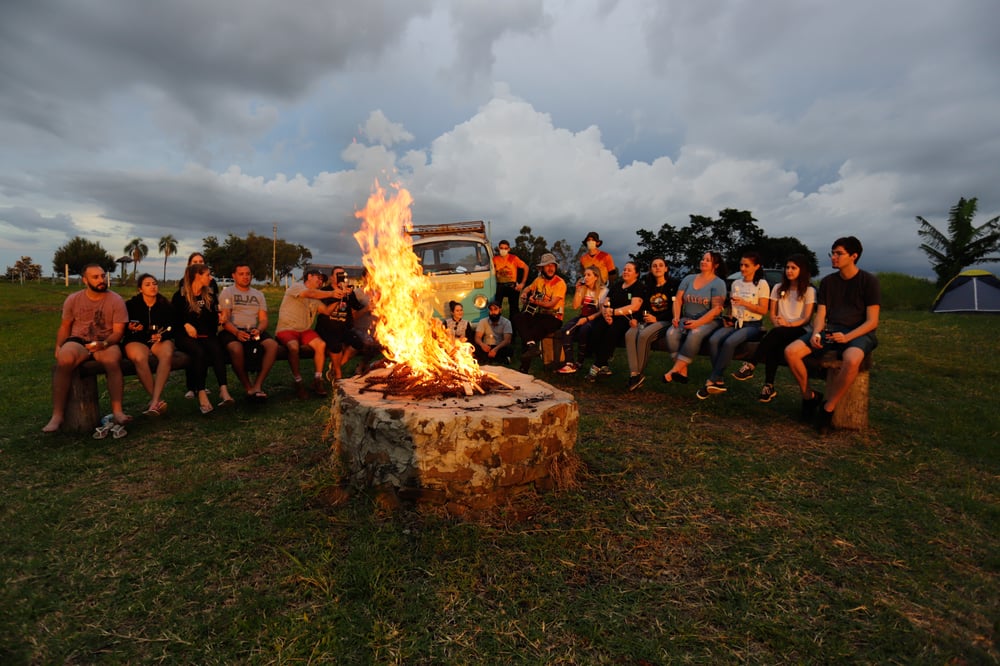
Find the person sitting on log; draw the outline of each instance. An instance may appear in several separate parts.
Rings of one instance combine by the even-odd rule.
[[[534,358],[541,355],[541,340],[561,328],[566,291],[566,282],[557,275],[557,261],[553,253],[546,253],[541,256],[537,266],[541,271],[534,281],[521,293],[522,311],[514,317],[512,322],[517,333],[523,342],[522,353],[520,359],[520,371],[527,373]]]
[[[820,283],[812,332],[791,343],[785,350],[786,361],[800,388],[802,396],[802,417],[809,420],[817,413],[816,428],[822,435],[832,430],[832,416],[838,403],[842,399],[857,376],[864,358],[876,348],[878,343],[876,333],[879,321],[881,293],[877,276],[856,267],[864,248],[854,235],[835,239],[830,253],[831,263],[836,272],[824,277]],[[809,355],[829,350],[836,351],[843,364],[826,386],[827,396],[813,390],[808,385],[808,371],[803,360]]]
[[[594,321],[601,317],[599,306],[606,296],[608,291],[600,277],[600,272],[596,267],[592,266],[584,270],[583,276],[577,284],[574,292],[573,309],[580,313],[562,329],[562,345],[565,364],[557,371],[562,374],[573,374],[582,366],[587,353],[590,336]],[[574,361],[573,348],[574,340],[577,346],[576,360]]]
[[[219,335],[221,344],[227,349],[234,370],[249,398],[260,401],[267,398],[263,385],[276,360],[278,352],[278,343],[268,332],[268,309],[264,294],[258,289],[251,287],[252,271],[248,263],[238,261],[232,274],[233,284],[224,288],[220,296],[222,311],[222,329]],[[256,373],[255,381],[250,382],[250,373]]]
[[[123,338],[128,320],[127,308],[121,296],[109,290],[105,269],[97,264],[89,264],[83,269],[82,278],[85,288],[67,297],[63,305],[61,322],[56,335],[55,355],[56,365],[52,380],[53,411],[49,421],[41,430],[46,433],[57,432],[63,424],[73,373],[77,366],[92,357],[104,366],[114,422],[121,426],[132,420],[123,410],[124,379],[120,364],[122,352],[119,343]]]
[[[816,290],[810,283],[811,276],[807,256],[796,252],[787,259],[782,280],[772,288],[770,299],[770,318],[773,326],[763,337],[753,354],[732,376],[739,381],[752,379],[756,367],[761,361],[765,361],[765,380],[758,398],[761,403],[771,402],[777,394],[774,384],[778,367],[784,360],[784,351],[787,346],[806,332],[815,306]]]
[[[150,401],[143,414],[149,416],[159,416],[166,410],[167,404],[161,397],[170,374],[174,349],[172,326],[174,322],[174,314],[170,301],[159,292],[158,283],[153,275],[145,273],[138,277],[139,293],[126,302],[129,320],[123,343],[125,354],[134,365],[137,378],[150,397]],[[155,357],[157,362],[155,378],[149,364],[150,355]]]
[[[673,367],[663,376],[663,382],[687,384],[688,380],[688,367],[698,353],[705,338],[720,326],[719,316],[723,313],[726,294],[726,284],[717,274],[722,268],[722,256],[717,252],[706,252],[700,262],[699,273],[686,276],[678,288],[673,305],[673,319],[666,336],[668,346],[674,359]]]

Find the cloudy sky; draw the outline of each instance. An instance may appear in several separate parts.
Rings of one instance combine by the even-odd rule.
[[[77,234],[99,242],[117,257],[130,237],[143,237],[152,250],[142,269],[162,271],[156,240],[170,232],[180,241],[180,255],[201,248],[203,237],[254,232],[304,244],[321,263],[358,263],[354,211],[363,206],[376,178],[397,180],[413,193],[415,222],[490,219],[495,242],[528,224],[537,236],[579,244],[587,230],[598,230],[619,264],[637,249],[635,230],[685,225],[690,214],[714,216],[723,208],[749,209],[769,236],[795,235],[821,256],[838,235],[855,234],[866,244],[862,267],[932,276],[926,257],[917,249],[916,214],[945,228],[948,210],[962,196],[979,198],[979,224],[1000,213],[1000,44],[997,0],[515,0],[170,0],[6,0],[0,4],[0,269],[28,254],[49,274],[55,249]],[[183,257],[171,263],[167,276],[179,276]]]

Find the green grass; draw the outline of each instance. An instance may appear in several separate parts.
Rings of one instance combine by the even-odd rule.
[[[327,491],[337,483],[323,436],[327,404],[294,401],[285,362],[275,369],[268,405],[203,416],[184,398],[181,372],[168,387],[169,414],[158,420],[139,419],[121,441],[38,432],[49,416],[49,369],[61,302],[72,287],[0,285],[0,414],[6,427],[0,438],[0,663],[195,663],[600,664],[865,662],[870,663],[997,663],[1000,595],[998,420],[994,393],[1000,382],[994,317],[951,317],[895,307],[884,312],[872,381],[872,430],[821,438],[794,420],[798,404],[786,370],[779,372],[779,397],[767,406],[755,402],[759,381],[733,382],[728,395],[700,402],[692,395],[708,364],[696,361],[689,387],[661,385],[667,355],[655,354],[646,384],[637,394],[624,393],[624,354],[616,354],[615,376],[596,384],[554,374],[547,379],[577,396],[582,416],[577,450],[585,466],[578,489],[539,496],[476,524],[386,507],[367,492],[334,506]],[[132,377],[125,406],[137,414],[144,396]],[[883,280],[888,299],[896,297],[893,280]]]

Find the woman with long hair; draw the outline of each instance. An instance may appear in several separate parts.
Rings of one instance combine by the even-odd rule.
[[[674,365],[663,377],[663,382],[687,384],[688,380],[688,366],[701,349],[702,341],[720,326],[719,317],[723,311],[727,291],[725,283],[718,275],[722,268],[722,256],[717,252],[706,252],[700,261],[698,273],[686,276],[680,285],[673,303],[673,319],[666,335],[669,349],[674,358]]]
[[[724,319],[724,325],[713,333],[709,339],[710,356],[712,363],[712,370],[706,384],[696,392],[699,399],[706,399],[712,394],[721,393],[727,390],[723,377],[726,367],[732,360],[739,345],[745,342],[754,342],[763,337],[763,317],[768,311],[770,289],[764,277],[760,253],[751,250],[742,253],[739,266],[741,278],[733,282],[730,291],[730,316]]]
[[[753,355],[731,376],[740,381],[750,380],[754,375],[755,368],[763,359],[765,363],[765,382],[758,397],[760,402],[769,402],[778,394],[773,387],[778,366],[784,362],[784,350],[793,341],[804,335],[809,327],[816,300],[816,290],[810,283],[809,261],[805,255],[797,253],[788,257],[781,282],[775,285],[770,294],[770,316],[773,327],[764,335]]]
[[[621,279],[609,288],[607,297],[601,302],[602,313],[595,321],[591,336],[592,345],[594,349],[594,364],[589,371],[587,379],[593,382],[599,376],[606,376],[612,374],[608,363],[615,347],[623,342],[626,332],[638,323],[637,319],[645,294],[645,285],[639,281],[639,273],[635,262],[626,262],[622,270]]]
[[[599,305],[606,295],[607,291],[600,276],[600,271],[592,266],[585,269],[583,276],[577,284],[574,292],[573,309],[579,311],[579,315],[566,325],[562,330],[562,345],[565,364],[557,371],[562,374],[571,374],[576,372],[582,365],[587,352],[588,343],[593,323],[600,316]],[[573,342],[577,342],[577,352],[576,361],[573,361]]]
[[[667,263],[663,257],[657,257],[650,263],[650,270],[646,284],[646,291],[637,325],[631,327],[625,334],[625,345],[630,374],[627,385],[628,391],[635,391],[644,381],[643,372],[648,361],[650,348],[654,341],[664,335],[672,317],[672,300],[675,294],[676,283],[671,284]]]
[[[191,357],[193,388],[203,414],[213,411],[213,407],[207,396],[205,384],[209,365],[213,368],[219,387],[221,400],[218,406],[223,407],[235,404],[227,385],[226,352],[218,339],[219,315],[218,301],[210,286],[212,278],[210,268],[204,264],[191,264],[186,269],[181,287],[174,295],[172,301],[175,317],[176,346]]]
[[[166,410],[167,404],[161,397],[170,373],[174,346],[172,330],[174,315],[170,301],[160,293],[156,277],[144,272],[138,279],[139,293],[126,302],[129,318],[123,342],[125,355],[133,362],[138,379],[151,398],[149,405],[143,413],[148,416],[159,416]],[[149,364],[150,355],[157,359],[155,379]]]

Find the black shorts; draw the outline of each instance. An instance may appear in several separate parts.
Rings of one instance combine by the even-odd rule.
[[[240,342],[236,335],[226,330],[224,330],[219,333],[219,339],[223,346],[228,346],[229,343],[234,342]],[[266,331],[260,331],[260,340],[262,341],[267,339],[271,339],[272,336]],[[241,343],[245,345],[248,343]]]

